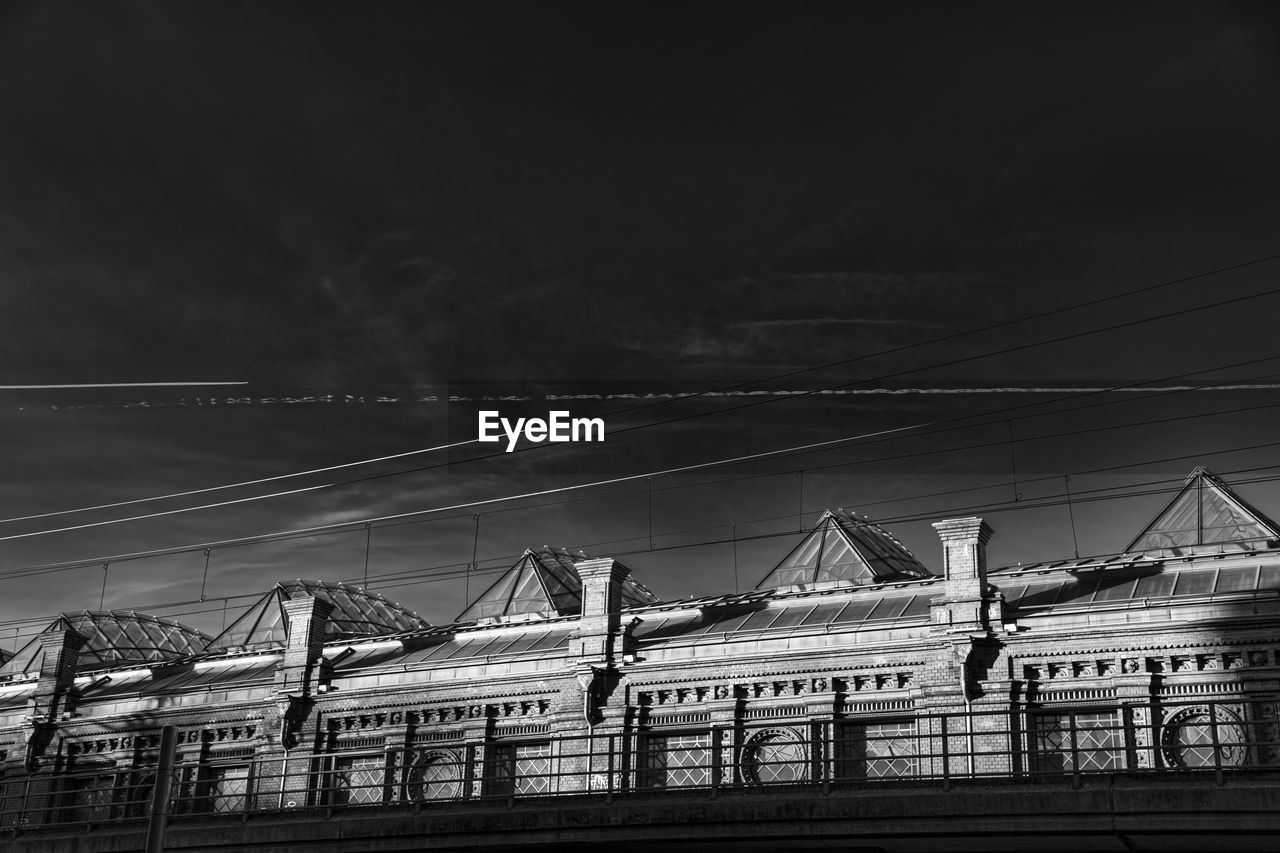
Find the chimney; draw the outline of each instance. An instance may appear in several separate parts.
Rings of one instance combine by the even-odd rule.
[[[287,624],[287,641],[285,650],[276,674],[276,693],[302,698],[309,697],[322,659],[324,640],[327,632],[328,618],[334,607],[332,603],[324,599],[311,596],[303,596],[281,602]]]
[[[987,586],[987,564],[986,545],[994,531],[985,521],[976,517],[943,520],[933,524],[943,543],[945,590],[943,597],[934,600],[933,619],[935,624],[945,629],[964,631],[986,630],[989,626]]]
[[[630,574],[630,569],[610,558],[598,558],[581,561],[575,565],[582,584],[582,600],[578,633],[578,654],[583,660],[611,664],[615,654],[614,642],[619,630],[622,601],[622,584]]]
[[[43,655],[37,688],[29,704],[31,716],[53,721],[65,711],[71,710],[67,697],[74,685],[80,649],[87,641],[86,637],[68,627],[60,630],[43,633],[37,638]]]

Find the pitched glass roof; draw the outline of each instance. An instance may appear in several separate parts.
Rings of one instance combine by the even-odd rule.
[[[583,552],[545,546],[537,550],[527,549],[517,562],[462,612],[455,621],[472,621],[483,618],[542,613],[565,615],[579,612],[581,608],[581,583],[575,564],[590,558]],[[656,595],[629,575],[622,586],[622,607],[640,606],[656,602]]]
[[[1169,549],[1177,553],[1179,549],[1200,545],[1231,544],[1246,551],[1264,547],[1266,540],[1280,538],[1280,530],[1274,522],[1239,498],[1224,482],[1202,467],[1197,467],[1186,479],[1182,488],[1174,498],[1124,550],[1131,552]]]
[[[931,576],[931,572],[893,535],[869,519],[841,508],[826,511],[805,539],[757,585],[756,589],[775,588],[799,584],[844,581],[858,585]]]
[[[905,584],[830,596],[816,595],[790,600],[775,600],[776,593],[770,589],[763,597],[730,596],[704,600],[697,610],[684,608],[669,615],[651,609],[643,614],[643,621],[634,629],[634,637],[644,646],[668,642],[720,642],[731,636],[737,638],[756,636],[773,639],[808,633],[856,630],[865,623],[881,623],[927,619],[930,603],[941,591],[935,583]]]
[[[131,611],[85,611],[78,613],[63,613],[41,633],[71,629],[86,637],[87,642],[81,647],[77,666],[80,670],[108,665],[170,660],[199,653],[210,640],[208,635],[178,622]],[[38,671],[43,660],[38,636],[27,644],[0,668],[0,677]]]
[[[1069,568],[1042,573],[1032,570],[1009,576],[993,576],[989,579],[1002,591],[1009,605],[1022,610],[1035,610],[1056,607],[1121,604],[1127,602],[1186,597],[1199,597],[1280,589],[1280,563],[1264,564],[1234,562],[1206,564],[1198,561],[1185,567],[1139,558],[1126,565],[1076,572]]]
[[[328,621],[325,639],[332,640],[360,636],[375,636],[427,628],[429,624],[410,611],[376,593],[350,587],[340,583],[298,580],[279,583],[207,645],[208,650],[215,651],[236,648],[280,648],[286,644],[288,627],[282,602],[301,596],[323,598],[334,605]]]

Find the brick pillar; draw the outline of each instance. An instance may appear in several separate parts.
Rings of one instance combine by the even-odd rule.
[[[616,640],[619,631],[623,583],[630,573],[630,569],[610,558],[584,560],[576,565],[582,584],[582,604],[576,641],[574,648],[583,665],[612,666],[615,662]]]
[[[43,655],[38,684],[35,692],[28,704],[30,716],[41,717],[48,721],[55,721],[61,714],[72,710],[71,696],[80,649],[87,642],[87,638],[71,629],[43,633],[37,638]]]
[[[312,768],[312,753],[316,739],[314,728],[304,725],[311,714],[315,689],[323,662],[323,645],[333,604],[325,599],[306,596],[280,602],[287,625],[287,641],[275,673],[275,707],[264,722],[265,734],[269,747],[260,752],[262,779],[257,789],[259,801],[268,806],[293,803],[300,807],[308,804],[309,772]],[[309,731],[312,737],[298,736]]]
[[[611,558],[583,560],[575,565],[582,584],[582,601],[578,629],[570,644],[576,659],[573,682],[565,681],[555,731],[559,738],[560,791],[607,790],[618,782],[616,753],[611,767],[609,756],[611,745],[616,751],[624,733],[623,717],[608,707],[618,684],[624,643],[621,625],[622,587],[631,570]]]
[[[79,651],[88,639],[69,628],[40,634],[37,639],[42,655],[39,677],[35,691],[27,703],[27,714],[21,732],[21,742],[12,748],[3,765],[4,773],[10,786],[25,793],[22,807],[27,820],[34,824],[46,823],[57,818],[56,811],[51,811],[57,802],[57,772],[61,769],[55,741],[61,718],[74,710],[74,684]]]
[[[1001,651],[992,631],[1001,627],[1003,620],[999,595],[988,586],[986,546],[994,530],[979,517],[943,520],[933,525],[943,544],[944,590],[931,604],[932,632],[939,644],[925,669],[922,691],[925,708],[936,716],[928,722],[934,773],[945,771],[953,777],[1010,772],[1009,755],[1015,739],[1011,732],[1007,678],[998,685],[987,680]],[[945,747],[946,761],[939,757]]]
[[[989,613],[991,598],[987,592],[987,563],[986,546],[994,530],[979,517],[946,520],[932,524],[943,542],[945,589],[943,597],[935,600],[932,616],[935,626],[947,631],[977,631],[991,628],[989,617],[998,613]]]
[[[275,687],[277,694],[286,694],[300,698],[307,698],[311,696],[322,658],[324,640],[327,633],[328,619],[334,605],[325,599],[306,596],[281,602],[287,624],[287,644],[275,675]]]

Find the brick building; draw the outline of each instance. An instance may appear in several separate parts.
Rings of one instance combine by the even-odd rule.
[[[51,826],[143,822],[158,808],[171,822],[267,812],[413,807],[447,809],[471,801],[743,790],[774,785],[847,786],[1075,777],[1121,773],[1229,772],[1280,766],[1280,528],[1206,470],[1196,469],[1173,500],[1116,556],[990,568],[985,553],[993,529],[978,517],[939,520],[940,571],[931,571],[887,530],[858,514],[833,509],[748,593],[663,601],[617,560],[550,548],[529,550],[452,624],[433,626],[384,597],[335,583],[280,583],[216,638],[156,616],[120,611],[64,614],[0,667],[0,829],[23,833]]]

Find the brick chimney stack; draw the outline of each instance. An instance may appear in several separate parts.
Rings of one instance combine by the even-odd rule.
[[[987,594],[987,562],[986,545],[994,531],[983,519],[974,517],[941,521],[933,524],[943,543],[945,590],[943,597],[934,600],[933,619],[935,625],[945,630],[976,631],[989,629],[992,615],[999,619],[998,609],[993,613],[988,612],[992,600]]]
[[[325,599],[309,596],[303,596],[281,602],[287,624],[287,644],[276,674],[276,693],[309,698],[322,658],[324,642],[329,616],[335,606]]]
[[[575,565],[582,583],[582,602],[578,634],[578,654],[581,659],[608,665],[613,662],[622,606],[622,585],[630,573],[630,569],[610,558],[587,559]]]
[[[52,631],[41,634],[38,639],[43,656],[36,690],[29,704],[31,716],[54,720],[63,712],[72,710],[67,696],[73,689],[80,649],[87,642],[87,638],[70,628],[57,631]]]

